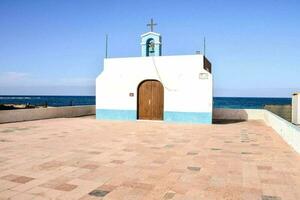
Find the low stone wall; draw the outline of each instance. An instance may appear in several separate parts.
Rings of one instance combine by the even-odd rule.
[[[264,109],[269,111],[273,113],[290,122],[291,122],[292,112],[292,106],[290,105],[266,105],[265,104]]]
[[[216,120],[237,120],[241,121],[252,120],[256,120],[261,119],[259,120],[264,120],[264,110],[262,109],[214,109],[213,112],[213,119]]]
[[[40,108],[28,109],[10,110],[6,110],[0,111],[0,123],[16,122],[25,121],[44,119],[55,118],[66,118],[84,116],[91,115],[95,115],[95,106],[68,106],[66,107],[58,107]]]
[[[272,127],[283,139],[299,153],[300,153],[300,128],[293,124],[280,117],[269,111],[265,110],[265,120],[266,124]]]
[[[250,120],[263,120],[266,124],[274,129],[292,148],[299,153],[300,153],[300,128],[291,123],[277,115],[267,110],[261,109],[214,109],[213,114],[213,118],[216,120],[238,120],[240,121],[245,120],[243,121]]]

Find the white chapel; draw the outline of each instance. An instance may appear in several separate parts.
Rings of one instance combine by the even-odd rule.
[[[211,64],[205,56],[200,54],[188,55],[162,56],[162,42],[160,34],[153,32],[154,21],[152,19],[150,25],[151,31],[141,35],[141,57],[111,58],[105,58],[104,63],[103,70],[96,80],[96,119],[103,120],[162,120],[168,122],[199,123],[208,124],[212,124],[213,82],[211,71]]]

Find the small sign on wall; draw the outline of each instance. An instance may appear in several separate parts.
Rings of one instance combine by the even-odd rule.
[[[131,97],[134,97],[134,93],[129,93],[130,98]]]
[[[208,73],[200,73],[199,75],[199,79],[208,79]]]

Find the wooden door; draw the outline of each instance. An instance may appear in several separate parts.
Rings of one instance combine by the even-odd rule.
[[[138,119],[157,120],[162,120],[163,118],[163,100],[164,92],[162,84],[158,81],[152,80],[148,80],[150,81],[145,81],[141,83],[138,89]]]
[[[163,103],[164,99],[163,97],[164,93],[162,84],[158,81],[152,81],[152,119],[155,120],[163,120]]]

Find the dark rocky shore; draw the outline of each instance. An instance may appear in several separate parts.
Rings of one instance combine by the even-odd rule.
[[[39,106],[27,104],[0,104],[0,110],[9,110],[24,109],[30,109],[35,108],[48,107],[46,106]]]

